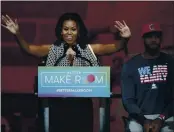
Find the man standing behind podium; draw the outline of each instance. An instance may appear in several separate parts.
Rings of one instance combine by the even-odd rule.
[[[57,39],[54,44],[45,44],[40,46],[31,44],[29,45],[23,38],[19,31],[19,27],[17,21],[13,22],[13,20],[8,16],[2,16],[2,19],[5,25],[1,25],[15,35],[18,43],[21,48],[28,53],[37,57],[42,57],[48,55],[46,63],[46,66],[99,66],[98,60],[95,55],[103,55],[112,54],[124,48],[125,43],[127,43],[131,35],[129,28],[124,21],[122,25],[122,23],[117,20],[115,26],[120,32],[122,39],[112,44],[89,44],[88,41],[88,35],[87,37],[88,32],[81,18],[78,14],[74,13],[64,13],[60,18],[56,26],[55,32]],[[53,98],[51,102],[50,113],[49,132],[70,132],[68,131],[77,132],[93,132],[93,124],[92,99],[88,98]],[[101,110],[101,114],[103,117],[103,113]]]

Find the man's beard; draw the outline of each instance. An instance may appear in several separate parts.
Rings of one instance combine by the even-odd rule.
[[[151,55],[152,56],[153,56],[157,55],[160,51],[160,44],[153,43],[155,44],[152,44],[156,46],[157,47],[151,47],[152,45],[150,47],[148,44],[144,43],[145,49],[145,51]]]

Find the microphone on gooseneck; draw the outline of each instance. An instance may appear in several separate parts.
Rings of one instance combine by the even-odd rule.
[[[68,55],[68,59],[70,62],[70,66],[73,66],[74,56],[75,55],[70,54]]]
[[[66,43],[64,43],[64,53],[65,55],[68,49],[69,49],[69,45]]]
[[[80,52],[78,48],[78,44],[73,46],[72,47],[73,51],[77,52],[76,53],[76,55],[80,55]]]
[[[68,55],[68,59],[70,63],[70,67],[71,66],[73,65],[74,57],[76,56],[76,52],[72,49],[74,48],[73,47],[69,48],[66,52],[67,57]]]

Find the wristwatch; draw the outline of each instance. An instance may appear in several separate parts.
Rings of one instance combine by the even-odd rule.
[[[161,114],[158,118],[162,119],[160,120],[165,120],[165,116]]]

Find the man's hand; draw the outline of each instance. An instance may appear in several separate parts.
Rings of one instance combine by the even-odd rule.
[[[150,120],[146,119],[144,122],[143,128],[144,126],[144,132],[150,132],[150,130],[152,127],[152,120]]]
[[[159,118],[158,118],[153,121],[152,122],[152,132],[160,132],[161,129],[163,125],[163,120],[162,120]]]

